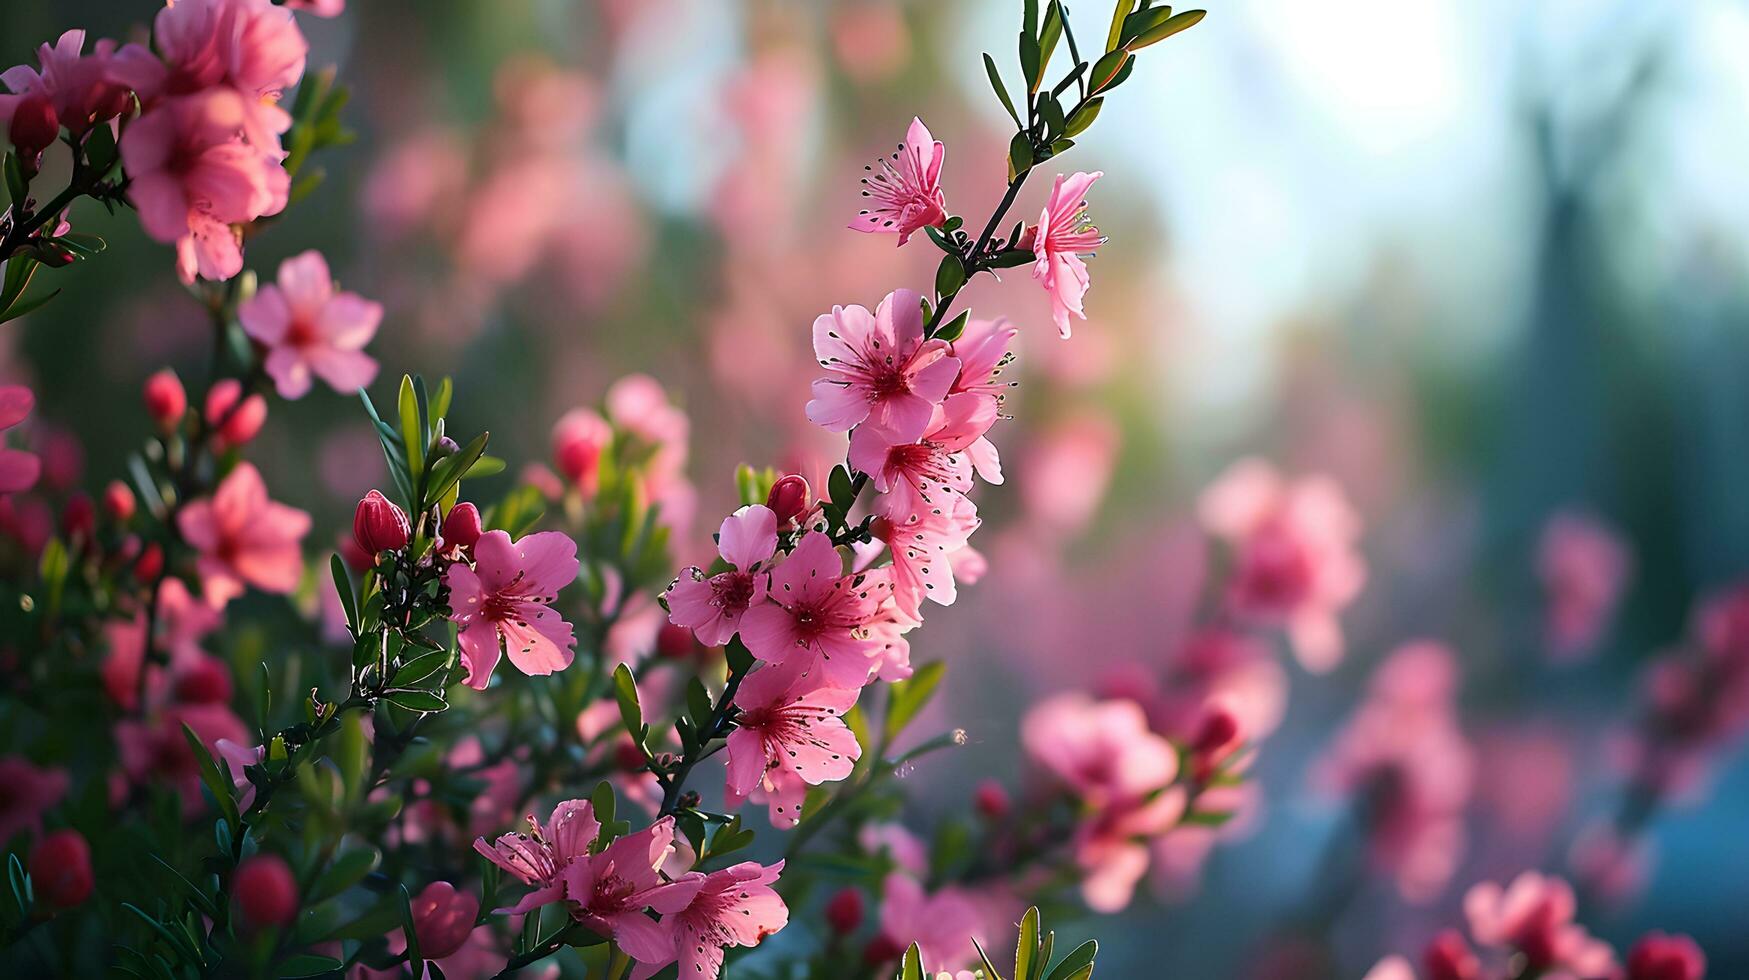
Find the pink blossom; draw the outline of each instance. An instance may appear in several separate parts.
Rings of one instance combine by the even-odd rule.
[[[952,397],[935,407],[929,424],[918,440],[905,440],[880,425],[862,424],[851,434],[848,458],[854,468],[870,475],[876,489],[884,495],[873,504],[876,512],[900,521],[932,507],[944,507],[946,496],[969,492],[973,486],[974,459],[968,452],[997,419],[997,401],[969,395]],[[993,475],[997,484],[1002,478],[994,446],[989,446],[985,458],[989,466],[980,469],[987,479]]]
[[[41,460],[32,453],[0,446],[0,494],[14,493],[28,489],[35,484],[41,473]],[[0,434],[21,423],[34,405],[34,396],[27,387],[15,385],[0,386]]]
[[[1561,879],[1526,870],[1504,888],[1491,881],[1475,885],[1465,894],[1464,907],[1472,936],[1480,945],[1516,951],[1525,957],[1527,971],[1535,976],[1562,969],[1582,977],[1607,976],[1615,970],[1614,954],[1608,945],[1591,937],[1584,928],[1573,921],[1577,903],[1570,886]]]
[[[1627,958],[1627,980],[1702,980],[1706,971],[1706,958],[1696,941],[1685,935],[1671,935],[1655,930],[1640,939],[1629,952]]]
[[[1028,515],[1045,530],[1057,535],[1072,534],[1094,518],[1107,490],[1120,445],[1120,433],[1114,421],[1103,413],[1088,411],[1057,422],[1037,439],[1023,465],[1023,473],[1018,485]]]
[[[610,424],[592,409],[578,408],[566,413],[555,423],[551,437],[554,462],[559,472],[586,495],[595,492],[601,457],[612,441],[613,433]]]
[[[913,943],[918,945],[925,972],[933,977],[934,971],[953,970],[972,965],[978,960],[973,938],[989,947],[990,936],[977,903],[969,893],[951,885],[929,894],[915,878],[901,872],[894,872],[884,879],[880,915],[880,935],[891,949],[902,951]]]
[[[137,786],[160,784],[170,787],[180,795],[186,812],[196,812],[202,807],[201,780],[198,761],[183,732],[186,724],[211,752],[221,738],[240,744],[248,738],[248,729],[227,706],[215,704],[180,704],[168,707],[154,719],[146,721],[124,720],[115,724],[114,733],[122,769],[130,782]]]
[[[318,251],[310,250],[281,262],[276,284],[267,284],[238,308],[238,317],[247,335],[268,348],[264,368],[275,381],[281,397],[297,399],[309,390],[313,373],[343,395],[370,384],[377,372],[377,363],[362,350],[375,334],[382,317],[382,306],[350,292],[336,292],[326,261]]]
[[[677,959],[677,938],[674,923],[665,920],[661,924],[644,914],[648,908],[668,917],[687,907],[702,889],[704,874],[689,874],[676,881],[664,881],[659,872],[674,843],[674,818],[666,816],[642,831],[616,839],[599,853],[573,860],[564,871],[565,896],[574,918],[599,935],[611,937],[629,957],[641,964],[667,964]]]
[[[1138,800],[1169,785],[1177,774],[1177,755],[1171,744],[1151,731],[1144,712],[1134,701],[1120,700],[1097,702],[1084,693],[1072,692],[1053,696],[1031,707],[1022,723],[1022,742],[1027,754],[1094,808]]]
[[[222,281],[236,275],[242,267],[240,237],[232,227],[278,211],[286,205],[290,177],[276,159],[236,138],[250,111],[243,97],[230,89],[212,89],[193,96],[175,99],[148,111],[126,128],[119,146],[130,181],[128,192],[147,234],[160,241],[177,245],[179,270],[185,282],[192,282],[195,275]],[[180,4],[165,11],[179,10],[199,4]]]
[[[338,17],[344,12],[346,0],[286,0],[285,4],[289,9],[305,11],[319,17],[330,18]]]
[[[1097,172],[1077,172],[1070,176],[1058,175],[1040,217],[1031,244],[1036,258],[1032,273],[1051,297],[1053,318],[1064,340],[1071,336],[1070,313],[1084,320],[1083,298],[1091,279],[1080,255],[1092,252],[1105,242],[1087,214],[1086,192],[1103,173]]]
[[[1546,634],[1551,653],[1563,659],[1581,655],[1594,646],[1612,615],[1631,568],[1631,559],[1626,545],[1612,528],[1583,513],[1564,512],[1553,515],[1544,527],[1538,545],[1537,568],[1547,602]]]
[[[862,306],[837,307],[814,321],[814,348],[817,360],[831,374],[812,383],[813,398],[805,408],[809,420],[831,431],[847,431],[867,419],[892,432],[895,442],[916,441],[929,425],[934,406],[945,397],[960,367],[944,342],[924,339],[920,295],[902,288],[886,295],[873,315]]]
[[[869,627],[892,588],[884,572],[843,573],[842,558],[825,533],[808,532],[792,553],[771,572],[770,601],[751,606],[741,619],[741,637],[755,657],[770,663],[791,665],[829,685],[855,689],[864,684],[881,645],[870,634]]]
[[[961,496],[952,496],[937,504],[915,512],[908,518],[881,518],[872,523],[871,532],[875,538],[885,543],[892,558],[891,575],[894,601],[900,614],[913,620],[919,619],[921,603],[926,598],[942,605],[952,605],[957,599],[953,555],[964,548],[967,540],[982,522],[971,501]]]
[[[1246,459],[1235,463],[1204,492],[1197,506],[1204,527],[1236,548],[1235,565],[1228,598],[1236,613],[1263,622],[1285,624],[1299,660],[1308,670],[1323,672],[1333,668],[1343,657],[1343,643],[1337,613],[1357,596],[1366,578],[1366,567],[1355,546],[1360,530],[1358,519],[1339,487],[1327,477],[1313,476],[1289,482],[1264,460]]]
[[[737,510],[723,521],[718,536],[719,555],[733,567],[707,579],[697,566],[685,568],[667,591],[671,623],[691,629],[700,643],[711,647],[727,643],[737,630],[748,607],[765,601],[767,577],[761,572],[777,550],[776,515],[764,505],[748,505]]]
[[[220,484],[212,497],[190,501],[178,515],[178,527],[185,540],[199,552],[196,567],[202,579],[204,595],[209,604],[217,608],[243,593],[247,584],[274,593],[289,593],[297,587],[303,566],[299,543],[311,526],[309,514],[270,500],[264,482],[253,464],[240,463]]]
[[[425,887],[410,903],[415,933],[422,956],[434,959],[441,959],[451,955],[461,948],[473,931],[480,901],[469,891],[459,891],[448,882],[434,881]]]
[[[776,882],[785,864],[781,860],[769,867],[753,862],[744,862],[706,875],[691,901],[677,912],[665,915],[662,925],[673,925],[680,977],[719,980],[726,947],[754,947],[787,925],[789,913],[784,901],[771,886]],[[633,980],[643,980],[666,964],[642,961],[632,975]]]
[[[1408,960],[1401,956],[1393,955],[1382,960],[1366,973],[1362,980],[1415,980],[1415,974]]]
[[[0,73],[0,78],[14,94],[0,96],[0,121],[10,122],[22,103],[40,99],[52,110],[55,123],[80,136],[96,123],[114,118],[128,107],[128,94],[156,65],[156,60],[146,48],[133,44],[118,47],[113,40],[99,39],[89,54],[83,53],[86,31],[72,29],[62,34],[54,45],[41,44],[38,55],[40,71],[21,64]]]
[[[727,790],[732,799],[744,798],[762,784],[769,795],[781,788],[766,777],[775,770],[787,771],[809,786],[848,778],[862,749],[840,716],[857,702],[858,689],[823,687],[818,679],[787,665],[762,667],[747,676],[733,699],[739,710],[736,729],[728,736]],[[774,805],[779,813],[788,812],[784,805]]]
[[[475,841],[475,850],[521,882],[534,887],[516,906],[495,910],[500,914],[519,914],[565,898],[565,874],[573,863],[587,858],[600,831],[600,822],[594,817],[592,804],[588,801],[570,800],[557,805],[544,825],[531,814],[527,816],[528,833],[504,833],[489,845],[483,836]]]
[[[444,575],[450,590],[451,617],[460,630],[458,641],[468,672],[463,683],[483,691],[502,653],[507,653],[512,664],[527,675],[546,675],[571,665],[575,640],[572,626],[550,607],[560,590],[575,580],[580,566],[574,541],[562,532],[537,532],[513,542],[503,529],[486,532],[474,546],[474,564],[453,563]]]
[[[67,771],[57,768],[38,767],[22,755],[0,756],[0,786],[5,786],[5,793],[0,795],[0,842],[10,841],[15,835],[27,829],[41,835],[43,814],[61,801],[70,785]]]
[[[160,76],[144,86],[141,96],[149,101],[162,96],[174,97],[224,86],[241,96],[246,110],[239,127],[251,145],[263,153],[279,153],[278,136],[289,128],[292,118],[277,105],[284,90],[297,84],[303,74],[308,46],[291,13],[267,0],[180,0],[160,11],[153,23],[153,39],[165,63]]]
[[[914,232],[926,226],[939,226],[946,220],[945,197],[940,187],[940,176],[945,154],[943,143],[934,139],[920,119],[913,118],[906,139],[896,152],[879,160],[880,172],[875,173],[873,166],[864,168],[873,175],[860,180],[866,189],[861,192],[872,206],[862,211],[848,225],[853,230],[868,233],[898,233],[898,246],[903,246]]]

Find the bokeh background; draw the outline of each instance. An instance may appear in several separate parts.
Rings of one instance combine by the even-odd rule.
[[[1344,617],[1351,653],[1335,673],[1315,677],[1283,657],[1287,713],[1258,756],[1262,804],[1188,879],[1155,883],[1126,913],[1065,928],[1102,939],[1101,977],[1237,977],[1265,970],[1315,924],[1348,976],[1456,921],[1463,887],[1530,867],[1571,874],[1575,845],[1621,798],[1617,745],[1640,702],[1644,661],[1684,636],[1695,600],[1749,572],[1749,193],[1749,6],[1735,0],[1516,3],[1509,0],[1238,0],[1143,63],[1066,163],[1105,171],[1091,207],[1110,244],[1094,262],[1088,321],[1064,344],[1025,268],[967,291],[975,310],[1022,325],[1017,388],[998,436],[1012,479],[981,494],[990,574],[920,635],[915,655],[952,664],[933,723],[966,728],[972,744],[909,772],[914,826],[964,805],[975,776],[1023,774],[1014,732],[1027,700],[1171,657],[1199,603],[1207,554],[1194,515],[1197,493],[1234,458],[1262,454],[1287,471],[1332,474],[1362,514],[1369,587]],[[834,445],[803,419],[813,316],[931,280],[932,252],[846,231],[863,164],[891,148],[915,113],[948,145],[944,185],[954,213],[986,215],[1001,190],[1008,129],[978,62],[982,49],[1009,63],[1018,4],[1012,0],[356,0],[338,21],[304,20],[314,67],[335,64],[354,93],[346,115],[358,142],[322,158],[328,182],[250,252],[257,270],[308,246],[324,251],[344,285],[388,307],[374,350],[389,380],[406,370],[456,377],[458,413],[512,459],[543,460],[552,420],[633,370],[655,375],[691,413],[698,519],[680,557],[690,559],[733,499],[736,462],[819,467]],[[1309,778],[1384,655],[1418,636],[1448,642],[1462,663],[1461,725],[1478,761],[1459,867],[1441,894],[1411,906],[1382,878],[1349,875],[1349,811]],[[131,219],[80,212],[75,223],[110,239],[109,254],[56,275],[67,294],[0,335],[0,371],[36,389],[42,413],[78,435],[93,490],[136,441],[139,381],[162,362],[201,377],[206,319]],[[1748,976],[1749,762],[1732,750],[1691,798],[1653,818],[1637,882],[1587,904],[1593,929],[1620,945],[1652,926],[1695,934],[1721,977]],[[373,439],[355,401],[320,395],[276,408],[255,455],[278,497],[318,515],[318,539],[342,528],[358,495],[383,478]],[[1557,663],[1546,650],[1535,552],[1547,519],[1581,511],[1612,525],[1632,550],[1634,572],[1610,628],[1589,658]],[[151,14],[145,0],[54,0],[0,6],[0,61],[11,65],[69,25],[116,37]],[[1073,16],[1103,26],[1109,5],[1075,0]],[[1035,213],[1044,189],[1031,187],[1017,214]]]

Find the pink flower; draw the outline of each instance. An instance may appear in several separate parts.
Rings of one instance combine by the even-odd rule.
[[[411,902],[414,930],[423,957],[441,959],[451,955],[461,948],[473,931],[480,901],[469,891],[458,891],[449,882],[435,881],[425,887]]]
[[[260,764],[265,757],[265,747],[258,745],[252,747],[224,738],[218,738],[211,747],[216,761],[228,765],[231,774],[233,787],[237,792],[237,802],[240,809],[247,811],[253,804],[256,793],[255,784],[247,777],[246,768]]]
[[[572,626],[550,607],[560,590],[575,580],[580,566],[574,541],[561,532],[543,532],[527,535],[513,543],[505,530],[493,530],[483,534],[474,547],[474,566],[459,562],[448,568],[444,578],[450,589],[451,617],[460,630],[458,641],[468,672],[463,683],[483,691],[502,652],[507,652],[512,664],[527,675],[546,675],[571,665],[575,640]]]
[[[289,9],[305,11],[319,17],[330,18],[338,17],[344,12],[346,0],[286,0],[285,4]]]
[[[840,716],[856,703],[859,689],[823,687],[820,681],[790,666],[765,666],[746,676],[733,701],[740,710],[734,731],[728,737],[727,789],[731,799],[744,798],[756,788],[763,788],[770,795],[795,784],[791,780],[778,785],[766,777],[777,769],[794,775],[802,783],[814,785],[848,778],[862,750]],[[790,805],[773,804],[780,815],[799,809],[799,798]]]
[[[990,936],[985,928],[984,917],[972,895],[958,888],[948,885],[930,895],[915,878],[901,872],[893,872],[884,879],[880,918],[880,935],[891,949],[902,951],[914,942],[918,945],[926,975],[934,976],[934,971],[955,970],[977,962],[974,938],[989,947]]]
[[[245,332],[268,349],[264,365],[283,398],[298,399],[310,389],[312,373],[322,379],[344,395],[370,384],[377,372],[377,363],[362,351],[376,333],[383,312],[381,305],[350,292],[336,292],[327,263],[319,252],[311,250],[281,262],[276,283],[265,285],[237,310]]]
[[[215,704],[183,704],[171,706],[150,721],[123,720],[115,725],[114,734],[122,769],[130,782],[138,786],[155,784],[168,786],[181,796],[185,812],[197,812],[203,808],[199,765],[183,731],[185,723],[211,752],[220,739],[241,743],[248,739],[248,729],[227,706]]]
[[[1128,700],[1095,701],[1085,693],[1073,692],[1054,696],[1031,707],[1022,724],[1022,744],[1029,755],[1086,802],[1096,808],[1138,800],[1169,785],[1177,774],[1177,755],[1171,744],[1151,731],[1140,705]]]
[[[246,110],[239,127],[249,143],[264,153],[279,153],[278,136],[289,128],[292,118],[277,105],[284,90],[297,84],[303,74],[308,46],[291,13],[274,5],[270,0],[180,0],[160,11],[153,24],[153,39],[166,64],[158,78],[143,87],[142,98],[174,97],[224,86],[241,96]]]
[[[174,99],[143,114],[126,128],[119,147],[130,181],[128,192],[147,234],[160,241],[177,244],[179,272],[187,283],[197,274],[208,279],[229,279],[242,269],[240,237],[232,227],[281,210],[286,204],[290,178],[276,159],[236,138],[250,111],[243,97],[228,89],[212,89],[197,95]],[[167,12],[199,4],[178,4]]]
[[[1363,980],[1415,980],[1415,975],[1413,969],[1408,960],[1401,956],[1393,955],[1381,960],[1370,970],[1364,975]]]
[[[43,814],[61,801],[70,785],[67,772],[57,768],[40,768],[21,755],[0,756],[0,785],[7,789],[0,797],[0,842],[10,841],[16,834],[28,829],[41,834]]]
[[[784,867],[783,860],[767,867],[748,861],[706,875],[690,903],[676,913],[666,914],[662,924],[673,926],[679,960],[679,976],[704,980],[719,980],[727,946],[754,947],[787,925],[789,912],[783,900],[772,887]],[[658,971],[664,963],[642,962],[632,974],[633,980],[642,980]]]
[[[1564,512],[1552,516],[1544,527],[1538,544],[1537,570],[1547,601],[1546,636],[1552,654],[1566,660],[1584,653],[1594,646],[1609,620],[1631,570],[1631,558],[1626,545],[1613,529],[1582,513]]]
[[[940,226],[946,219],[945,198],[940,186],[940,176],[945,154],[943,143],[934,139],[920,119],[914,117],[904,142],[896,152],[879,160],[881,171],[875,174],[873,166],[864,168],[874,176],[862,178],[862,196],[870,199],[871,208],[860,211],[848,226],[853,230],[868,233],[898,233],[898,246],[903,246],[914,232],[926,226]]]
[[[28,489],[35,484],[41,473],[41,460],[33,453],[0,447],[0,494],[14,493]],[[34,406],[34,396],[28,388],[15,385],[0,386],[0,433],[21,423]]]
[[[913,620],[920,619],[920,607],[925,598],[945,606],[956,602],[957,592],[952,556],[964,548],[969,537],[981,524],[971,500],[960,496],[951,496],[937,504],[915,512],[908,518],[880,518],[873,522],[871,532],[875,538],[885,543],[892,558],[891,576],[893,596],[899,612]]]
[[[207,602],[217,608],[243,593],[246,583],[267,592],[289,593],[296,588],[303,566],[299,544],[312,523],[307,513],[270,500],[264,482],[253,464],[241,462],[221,483],[211,498],[190,501],[178,515],[178,527],[185,540],[200,553],[196,563]]]
[[[521,882],[534,887],[516,906],[495,910],[500,914],[519,914],[565,898],[565,873],[575,861],[587,858],[601,828],[589,801],[572,800],[558,804],[544,826],[532,814],[526,817],[529,832],[503,834],[490,844],[482,837],[475,841],[475,850]]]
[[[959,360],[950,356],[945,342],[924,339],[920,295],[902,288],[886,295],[872,315],[862,306],[837,307],[814,321],[814,348],[817,360],[831,374],[812,383],[813,398],[805,408],[809,420],[833,432],[847,431],[868,418],[892,432],[895,441],[908,442],[920,438],[929,424],[934,407],[945,397],[959,369]]]
[[[134,43],[118,48],[114,40],[100,39],[90,54],[81,53],[87,36],[83,30],[70,30],[62,34],[53,47],[45,43],[39,47],[38,61],[41,71],[20,64],[0,74],[0,78],[14,94],[0,96],[0,121],[10,122],[26,103],[38,102],[38,113],[46,108],[56,125],[80,136],[96,123],[111,119],[129,107],[128,94],[158,63],[148,50]],[[13,143],[39,151],[47,145],[35,146],[20,141],[15,133]]]
[[[916,440],[898,438],[896,433],[876,424],[862,424],[851,434],[848,457],[851,466],[870,475],[877,490],[884,494],[873,504],[876,512],[900,521],[927,509],[946,507],[948,495],[963,494],[972,490],[974,463],[966,451],[985,434],[997,418],[998,403],[992,399],[968,395],[948,398],[943,404],[935,406],[929,424]],[[988,458],[994,468],[995,483],[1002,481],[994,448],[989,446]]]
[[[767,576],[760,573],[775,553],[777,542],[775,513],[761,504],[742,507],[723,521],[718,536],[719,555],[733,567],[707,579],[696,565],[683,570],[667,592],[671,623],[691,629],[699,642],[707,646],[721,646],[734,635],[747,608],[765,600]]]
[[[1202,494],[1198,511],[1204,527],[1236,548],[1235,568],[1228,598],[1236,613],[1261,621],[1285,624],[1300,662],[1309,670],[1323,672],[1335,667],[1344,653],[1337,613],[1357,596],[1365,580],[1366,568],[1355,547],[1360,523],[1339,487],[1327,477],[1314,476],[1288,482],[1262,460],[1246,459],[1235,463]]]
[[[1566,970],[1583,977],[1610,975],[1615,969],[1614,953],[1608,945],[1591,937],[1583,927],[1573,922],[1577,902],[1570,886],[1561,879],[1526,870],[1504,888],[1490,881],[1475,885],[1465,894],[1464,905],[1472,936],[1480,945],[1516,951],[1526,958],[1526,972],[1538,976],[1555,970]]]
[[[676,929],[671,921],[656,922],[644,913],[647,908],[669,917],[688,906],[701,890],[706,876],[690,873],[675,881],[664,881],[659,871],[673,846],[674,818],[664,817],[642,831],[616,839],[599,853],[572,861],[564,871],[565,895],[574,918],[599,935],[611,937],[629,957],[641,964],[667,964],[677,959]]]
[[[1082,302],[1090,283],[1088,271],[1081,257],[1102,245],[1105,240],[1093,226],[1087,212],[1085,196],[1092,183],[1103,174],[1097,172],[1057,176],[1034,233],[1032,246],[1036,259],[1032,273],[1051,297],[1053,318],[1064,340],[1071,336],[1069,314],[1085,319]]]
[[[1627,980],[1702,980],[1706,970],[1706,958],[1696,941],[1685,935],[1671,935],[1656,930],[1641,938],[1627,954]]]
[[[743,641],[757,658],[775,664],[795,664],[804,673],[834,687],[859,688],[867,681],[872,659],[879,651],[880,644],[870,634],[869,627],[892,588],[889,580],[878,571],[844,575],[841,557],[825,533],[811,531],[771,574],[770,601],[751,606],[743,616],[740,629]]]
[[[587,494],[594,492],[600,459],[612,440],[612,426],[597,413],[585,407],[569,411],[557,421],[552,432],[552,446],[555,465],[561,474]]]

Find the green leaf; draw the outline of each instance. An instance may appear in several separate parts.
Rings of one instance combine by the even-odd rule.
[[[1048,95],[1040,96],[1039,108],[1040,113],[1047,126],[1047,134],[1052,137],[1063,133],[1066,127],[1066,122],[1063,108],[1056,98]]]
[[[1010,182],[1033,167],[1033,152],[1030,140],[1025,133],[1017,133],[1011,141],[1009,151]]]
[[[432,466],[430,479],[425,496],[434,501],[442,498],[482,456],[489,437],[489,432],[482,432],[457,452],[441,459]]]
[[[30,878],[17,854],[10,852],[7,856],[8,881],[15,901],[19,908],[21,915],[28,917],[34,902],[34,895]]]
[[[448,666],[450,659],[450,651],[446,648],[442,650],[425,653],[404,662],[393,677],[392,686],[396,688],[414,688],[422,686],[421,682]]]
[[[725,648],[727,663],[732,673],[744,675],[750,670],[754,662],[752,655],[738,635],[731,638]]]
[[[1019,36],[1019,57],[1022,69],[1022,74],[1029,95],[1037,90],[1041,69],[1041,53],[1038,39],[1033,33],[1023,32]]]
[[[355,637],[360,633],[360,626],[357,613],[355,593],[343,559],[337,553],[331,556],[330,568],[332,580],[342,607],[347,625]]]
[[[1028,35],[1036,36],[1038,32],[1038,0],[1024,0],[1023,7],[1023,32]]]
[[[1036,261],[1037,256],[1033,250],[1028,249],[1010,248],[997,253],[986,261],[990,268],[1000,269],[1016,267]]]
[[[686,690],[686,698],[688,714],[698,731],[705,732],[714,715],[715,709],[710,696],[700,679],[695,676],[689,680]]]
[[[403,375],[398,397],[398,409],[402,447],[405,453],[408,466],[408,475],[413,485],[418,487],[419,477],[424,473],[424,454],[425,442],[422,437],[417,397],[411,376]],[[409,513],[417,513],[423,510],[423,501],[410,496],[408,507]]]
[[[973,936],[972,941],[979,956],[985,980],[1004,980],[1002,975],[993,964],[986,952]]]
[[[444,377],[438,384],[437,388],[429,403],[429,415],[432,420],[439,420],[447,417],[452,400],[454,387],[452,380],[448,377]]]
[[[1120,48],[1106,54],[1096,62],[1089,76],[1090,91],[1095,93],[1103,91],[1115,83],[1116,77],[1132,57],[1127,50]]]
[[[1054,945],[1054,931],[1045,931],[1038,948],[1038,952],[1032,962],[1028,980],[1042,980],[1044,972],[1050,962]]]
[[[183,733],[195,756],[202,781],[218,804],[227,822],[234,826],[240,822],[237,805],[233,796],[233,785],[225,779],[205,744],[190,726],[185,721],[182,725]]]
[[[1041,86],[1056,46],[1062,34],[1063,28],[1063,13],[1058,0],[1053,0],[1047,8],[1039,40],[1039,61],[1032,87],[1035,91]]]
[[[281,978],[298,978],[323,976],[340,971],[344,964],[339,960],[331,957],[300,952],[289,957],[276,967],[276,975]]]
[[[1028,909],[1021,922],[1017,943],[1015,963],[1015,980],[1028,980],[1032,975],[1032,964],[1038,951],[1039,913],[1036,906]]]
[[[921,960],[920,949],[917,943],[913,942],[904,953],[900,980],[928,980],[923,971]]]
[[[416,933],[409,891],[403,882],[398,887],[399,908],[402,928],[405,940],[408,965],[414,976],[420,976],[423,971],[423,958]],[[527,918],[538,921],[538,913]]]
[[[834,468],[828,478],[828,496],[832,503],[844,509],[848,509],[856,495],[853,481],[847,468],[840,464]]]
[[[1173,16],[1164,22],[1140,35],[1127,46],[1132,51],[1139,50],[1163,40],[1191,27],[1200,22],[1206,15],[1207,11],[1198,9],[1184,12]]]
[[[381,854],[373,847],[365,846],[344,852],[332,861],[317,878],[311,887],[305,901],[312,905],[339,895],[355,885],[376,869],[380,862]]]
[[[157,854],[147,851],[148,856],[171,875],[173,880],[177,883],[201,912],[211,918],[216,918],[220,912],[212,899],[174,867]]]
[[[1114,7],[1105,48],[1107,52],[1117,49],[1121,43],[1121,33],[1126,19],[1133,8],[1135,0],[1116,0]]]
[[[938,267],[935,278],[935,286],[938,298],[944,303],[963,286],[967,278],[965,267],[957,255],[949,254],[944,256]]]
[[[945,662],[935,661],[918,667],[911,678],[891,684],[885,727],[886,739],[891,742],[926,706],[938,688],[945,671]]]
[[[1067,980],[1078,975],[1084,975],[1083,971],[1090,974],[1098,949],[1098,943],[1094,940],[1088,940],[1077,947],[1061,960],[1048,975],[1046,980]]]
[[[1063,132],[1067,137],[1074,137],[1085,131],[1096,119],[1102,107],[1103,98],[1094,98],[1084,103],[1071,114],[1066,121]]]
[[[419,712],[440,712],[448,708],[447,702],[439,695],[424,690],[391,690],[384,693],[383,699],[408,710]]]
[[[504,459],[491,456],[483,455],[464,473],[464,478],[478,479],[492,476],[504,471],[507,465]]]
[[[7,152],[4,158],[3,167],[9,203],[21,209],[28,196],[28,184],[24,178],[21,164],[15,152]]]
[[[1145,6],[1140,10],[1134,13],[1124,19],[1121,39],[1124,47],[1134,49],[1128,42],[1160,25],[1172,17],[1172,9],[1169,5],[1151,9]]]
[[[642,747],[647,733],[644,725],[639,696],[635,681],[628,666],[622,663],[615,667],[613,675],[615,694],[623,721],[631,737]]]
[[[995,61],[988,53],[984,53],[983,58],[989,80],[995,92],[1001,103],[1015,123],[1017,127],[1024,128],[1022,121],[1002,81]]]
[[[934,335],[935,339],[943,340],[950,343],[958,339],[962,334],[969,320],[970,309],[966,309],[959,314],[944,327],[936,331]]]

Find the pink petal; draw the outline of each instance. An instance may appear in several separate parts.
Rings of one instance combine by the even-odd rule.
[[[775,552],[777,544],[776,529],[777,525],[775,513],[763,505],[755,504],[740,508],[724,520],[720,526],[718,545],[720,556],[738,568],[747,570],[770,559]]]
[[[484,620],[477,620],[458,633],[458,643],[463,663],[468,670],[463,683],[477,690],[484,690],[501,655],[500,637],[496,628],[493,624]]]

